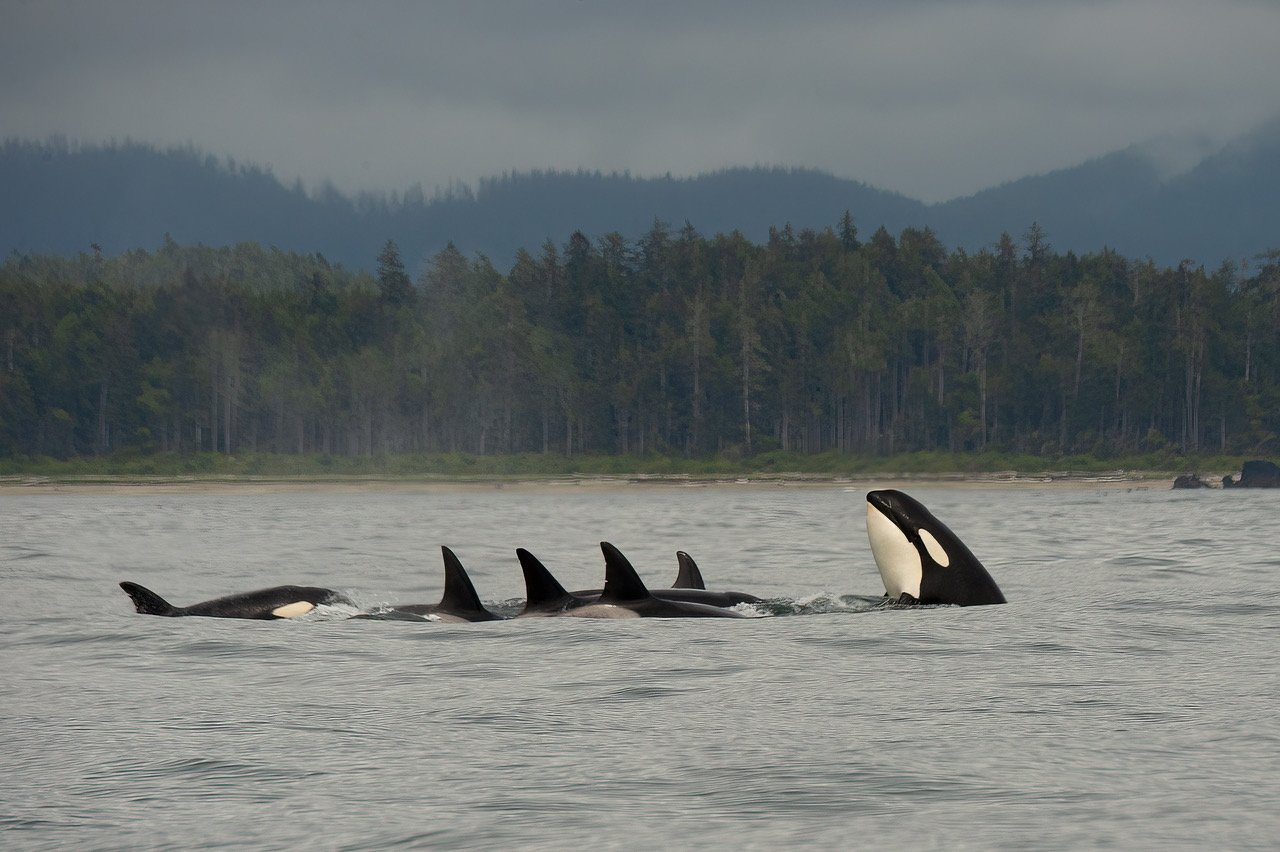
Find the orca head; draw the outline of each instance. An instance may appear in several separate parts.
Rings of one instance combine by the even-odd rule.
[[[869,542],[889,598],[897,601],[905,595],[921,604],[940,604],[971,605],[1005,603],[1005,598],[982,564],[953,532],[918,501],[901,491],[880,490],[867,493],[867,530]]]

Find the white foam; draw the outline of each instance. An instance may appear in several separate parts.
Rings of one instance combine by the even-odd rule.
[[[755,618],[772,617],[772,613],[749,602],[743,602],[728,608],[741,613],[748,617]]]

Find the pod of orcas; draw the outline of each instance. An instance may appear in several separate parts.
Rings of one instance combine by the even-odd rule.
[[[985,605],[1006,603],[1005,597],[986,569],[961,540],[917,500],[898,490],[878,490],[867,493],[866,519],[868,539],[885,588],[884,604],[890,606]],[[516,617],[642,618],[749,618],[739,605],[764,603],[763,599],[745,592],[708,590],[695,560],[683,551],[677,553],[679,571],[672,588],[649,589],[625,555],[608,541],[600,543],[605,562],[605,580],[601,589],[567,591],[539,559],[521,547],[516,552],[526,584],[525,604]],[[255,619],[297,618],[323,605],[355,605],[347,597],[331,589],[302,586],[279,586],[227,596],[186,606],[174,606],[150,590],[133,582],[120,582],[139,613],[163,616],[197,616]],[[397,604],[364,617],[461,622],[493,621],[504,617],[485,607],[460,560],[449,547],[442,547],[445,576],[444,592],[438,603]]]

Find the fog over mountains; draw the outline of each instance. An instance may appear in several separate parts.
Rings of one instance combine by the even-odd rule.
[[[895,236],[905,227],[931,228],[947,246],[974,251],[994,245],[1004,231],[1017,238],[1038,221],[1054,249],[1084,253],[1112,247],[1124,255],[1173,266],[1186,258],[1214,269],[1225,260],[1239,262],[1280,246],[1280,121],[1279,117],[1217,149],[1192,140],[1166,139],[1132,146],[1071,167],[1006,183],[966,197],[930,205],[866,183],[804,168],[733,168],[688,178],[555,171],[512,173],[427,196],[418,188],[393,197],[347,197],[330,188],[308,191],[299,183],[285,185],[266,168],[224,160],[191,148],[162,150],[144,144],[74,145],[62,140],[9,140],[0,147],[0,252],[74,254],[99,246],[107,254],[158,246],[167,234],[180,243],[227,244],[248,241],[304,253],[317,253],[349,267],[371,269],[384,241],[394,238],[412,269],[451,242],[466,254],[483,253],[505,270],[521,247],[536,253],[548,239],[559,246],[577,229],[593,238],[614,231],[634,240],[660,220],[677,230],[687,222],[705,236],[737,230],[752,240],[765,241],[770,227],[833,228],[847,209],[865,239],[882,225]]]

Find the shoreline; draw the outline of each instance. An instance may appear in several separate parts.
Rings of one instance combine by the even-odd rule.
[[[0,495],[41,493],[113,495],[135,493],[272,493],[494,490],[542,491],[585,488],[609,489],[642,487],[675,488],[781,487],[904,488],[915,486],[977,488],[1085,488],[1170,489],[1176,474],[1160,471],[1077,472],[1073,471],[1022,473],[1008,471],[988,473],[896,473],[853,475],[787,473],[746,475],[636,474],[598,475],[432,477],[360,475],[344,476],[130,476],[126,475],[34,476],[0,476]]]

